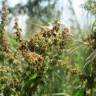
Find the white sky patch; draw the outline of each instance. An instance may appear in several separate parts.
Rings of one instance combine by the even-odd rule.
[[[22,34],[25,35],[26,27],[26,22],[28,18],[28,16],[26,15],[20,15],[18,16],[20,27],[22,30]]]
[[[83,7],[81,6],[84,4],[85,0],[72,0],[73,5],[72,5],[74,9],[76,16],[78,20],[78,21],[83,23],[86,16],[84,16],[85,11]],[[62,14],[61,19],[62,21],[68,25],[70,25],[70,20],[69,22],[70,17],[74,18],[71,16],[73,14],[70,14],[70,10],[68,9],[67,9],[69,5],[68,0],[60,0],[60,4],[62,4],[59,6],[63,6]]]
[[[21,3],[23,5],[25,5],[27,2],[27,0],[8,0],[8,2],[9,6],[14,7],[16,4]]]
[[[8,0],[8,2],[9,6],[13,7],[21,1],[19,0]]]
[[[25,35],[26,31],[26,22],[28,18],[28,16],[26,15],[19,15],[15,17],[19,18],[18,19],[18,22],[19,26],[22,30],[22,35]],[[8,32],[12,32],[13,28],[14,28],[15,18],[12,18],[11,22],[7,29],[10,31]],[[10,28],[10,26],[11,26],[11,27]]]
[[[84,5],[84,0],[73,0],[73,6],[75,10],[76,15],[78,19],[82,19],[82,14],[84,14],[83,11],[84,10],[82,6],[83,3]]]

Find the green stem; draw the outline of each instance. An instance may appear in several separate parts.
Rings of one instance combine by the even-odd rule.
[[[90,91],[90,96],[93,96],[93,88],[91,88]]]

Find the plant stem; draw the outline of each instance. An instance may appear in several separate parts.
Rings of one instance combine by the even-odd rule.
[[[90,96],[93,96],[93,88],[91,88],[90,91]]]

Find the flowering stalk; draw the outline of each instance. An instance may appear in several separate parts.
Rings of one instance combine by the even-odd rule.
[[[7,37],[6,34],[5,30],[6,31],[5,29],[7,21],[8,11],[8,9],[5,3],[6,2],[3,2],[2,13],[0,27],[0,57],[2,58],[0,58],[4,63],[4,59],[7,52],[9,51],[8,44],[6,37]]]

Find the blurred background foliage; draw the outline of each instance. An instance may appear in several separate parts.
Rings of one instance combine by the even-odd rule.
[[[69,27],[62,23],[62,15],[63,9],[62,5],[59,9],[58,5],[60,5],[59,0],[27,0],[26,4],[21,3],[21,2],[12,7],[11,8],[10,4],[5,0],[0,1],[2,8],[1,12],[0,33],[0,96],[95,96],[96,92],[95,84],[96,82],[96,20],[95,22],[96,16],[96,0],[86,0],[81,6],[84,11],[83,15],[81,16],[82,20],[78,20],[79,15],[76,15],[76,11],[73,5],[74,0],[61,0],[62,2],[67,1],[68,5],[65,9],[69,12],[65,19],[66,19],[69,14],[68,23]],[[19,20],[18,19],[19,15],[25,15],[25,14],[29,17],[26,21],[26,30],[24,30],[24,36],[22,36],[22,28],[20,28]],[[14,27],[12,31],[5,29],[11,29],[11,27]],[[14,23],[10,22],[15,18]],[[81,2],[77,0],[76,2]],[[8,3],[6,7],[6,3]]]
[[[14,15],[21,14],[26,14],[28,15],[27,26],[27,31],[26,35],[30,34],[29,35],[35,31],[35,32],[40,30],[41,29],[39,25],[43,25],[44,26],[48,25],[48,21],[49,22],[55,21],[53,20],[58,17],[59,19],[60,15],[60,10],[57,10],[56,5],[58,1],[54,0],[27,0],[27,3],[25,5],[19,4],[17,4],[14,8],[10,8],[10,12]],[[36,23],[37,25],[39,27],[36,27]]]

